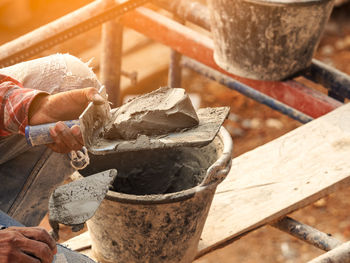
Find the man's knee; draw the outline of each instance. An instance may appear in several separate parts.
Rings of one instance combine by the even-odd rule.
[[[59,87],[52,90],[52,94],[53,93],[75,89],[90,87],[94,87],[98,89],[101,86],[96,76],[93,71],[88,64],[83,62],[78,58],[69,54],[56,54],[49,57],[51,66],[50,66],[52,78],[57,80],[56,83]],[[55,68],[59,68],[60,70],[56,72]]]
[[[25,88],[39,89],[51,93],[55,93],[75,89],[90,87],[100,88],[100,84],[96,76],[88,64],[73,56],[68,54],[55,54],[53,55],[17,64],[7,68],[1,69],[0,73],[10,76],[22,83]]]

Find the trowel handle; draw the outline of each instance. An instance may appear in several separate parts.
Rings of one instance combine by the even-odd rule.
[[[47,144],[54,142],[50,134],[49,129],[50,127],[54,127],[57,123],[49,123],[47,124],[38,125],[32,126],[26,126],[25,131],[25,137],[28,145],[33,146]],[[71,120],[69,121],[64,121],[64,122],[69,128],[75,125],[80,125],[78,120]]]

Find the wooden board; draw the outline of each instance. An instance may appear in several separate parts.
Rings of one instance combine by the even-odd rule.
[[[201,255],[244,233],[275,220],[293,211],[309,204],[326,195],[350,184],[350,104],[341,107],[332,112],[309,123],[275,140],[233,159],[232,168],[228,176],[218,187],[201,238],[198,255]],[[86,248],[87,239],[81,245]],[[83,253],[90,253],[86,249]]]
[[[215,247],[237,236],[274,220],[293,211],[305,206],[334,191],[350,184],[350,105],[345,105],[328,114],[300,127],[281,137],[234,159],[231,171],[226,179],[218,188],[204,228],[199,246],[199,253],[202,254]]]
[[[91,243],[90,238],[88,231],[85,232],[67,241],[62,243],[62,244],[70,249],[75,251],[79,251],[90,248],[91,247]]]

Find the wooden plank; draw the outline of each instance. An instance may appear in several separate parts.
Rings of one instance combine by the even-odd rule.
[[[62,244],[70,249],[75,251],[79,251],[90,248],[91,246],[91,242],[89,233],[87,231],[83,233],[62,243]]]
[[[313,202],[324,196],[350,184],[350,163],[347,158],[350,154],[350,104],[347,104],[326,115],[306,124],[275,140],[233,159],[233,164],[229,175],[219,186],[217,190],[200,240],[198,256],[202,255],[222,245],[236,237],[258,227],[273,221]],[[81,245],[90,245],[90,240],[82,241]]]
[[[217,189],[204,229],[199,246],[199,255],[203,254],[248,231],[254,229],[311,203],[326,195],[350,184],[350,163],[347,158],[350,154],[350,105],[348,104],[324,116],[296,129],[289,133],[273,141],[255,149],[234,159],[231,171],[226,179]]]

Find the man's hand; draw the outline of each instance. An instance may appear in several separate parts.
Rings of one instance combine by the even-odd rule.
[[[58,122],[50,131],[51,136],[55,142],[47,146],[54,151],[62,153],[67,153],[73,150],[78,150],[82,148],[83,144],[83,140],[79,126],[75,126],[69,128],[61,121],[77,119],[87,106],[90,101],[92,101],[96,104],[102,104],[105,100],[100,96],[95,88],[87,88],[83,89],[79,89],[50,95],[43,94],[35,98],[31,104],[29,111],[29,125],[35,125],[54,122]]]
[[[16,262],[27,263],[51,263],[55,254],[57,253],[57,249],[55,241],[52,238],[43,228],[35,227],[10,227],[0,231],[0,263],[12,263]]]

